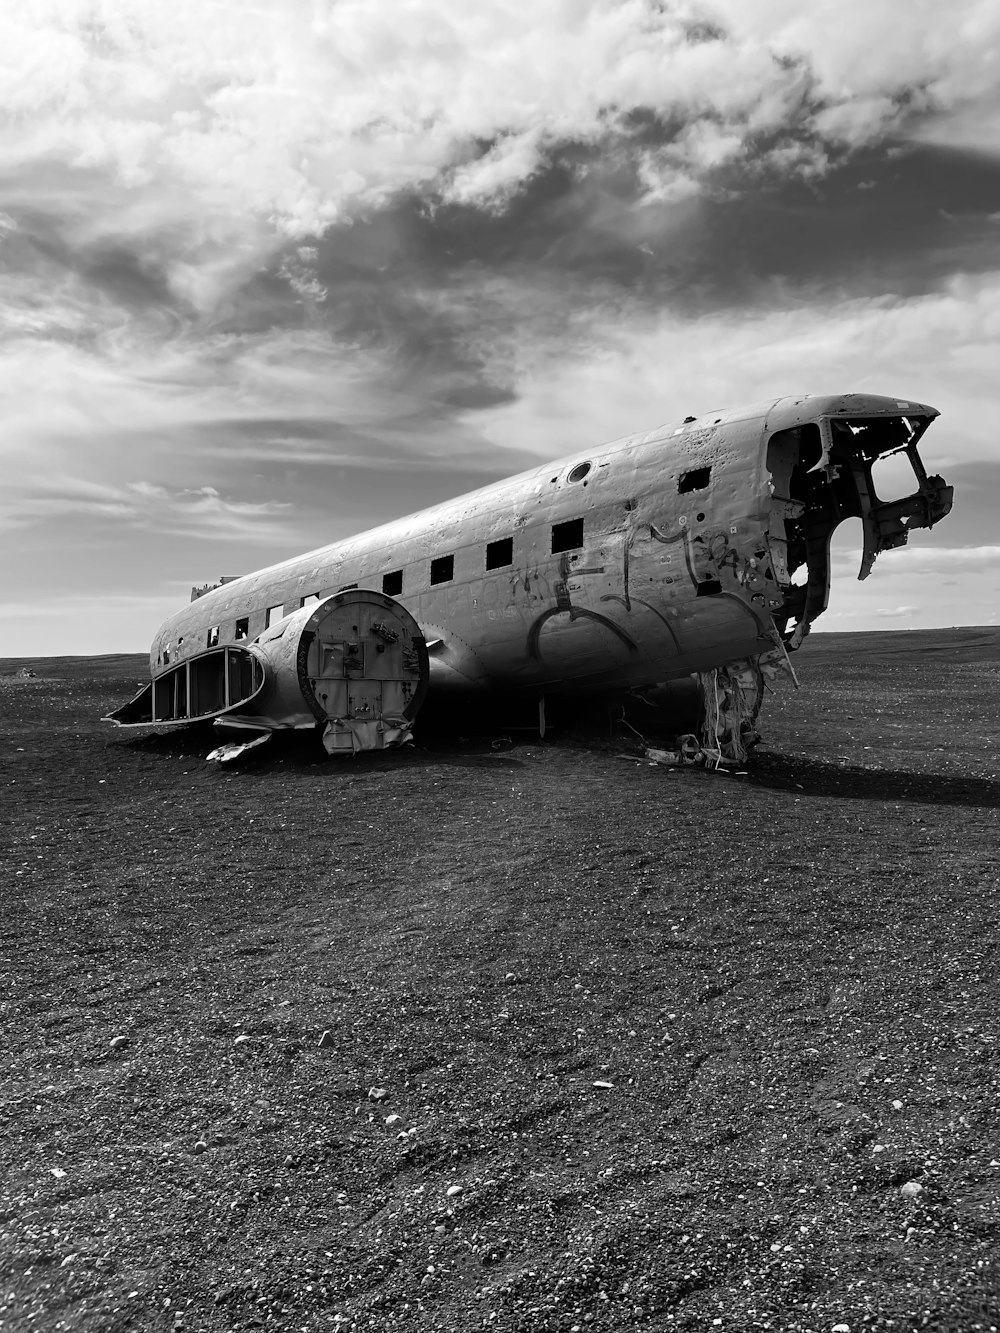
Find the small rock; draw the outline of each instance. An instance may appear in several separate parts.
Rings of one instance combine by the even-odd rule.
[[[850,1333],[850,1326],[845,1323],[838,1323],[832,1327],[831,1333]]]
[[[384,1122],[387,1126],[391,1126],[399,1122],[401,1118],[398,1114],[394,1113],[386,1117]]]
[[[319,1047],[323,1048],[327,1048],[334,1045],[334,1039],[331,1032],[328,1030],[324,1030],[321,1035],[318,1042]]]
[[[369,1099],[377,1101],[383,1101],[389,1097],[389,1090],[379,1087],[370,1087],[368,1095]]]
[[[453,1197],[463,1193],[463,1186],[456,1184],[453,1185],[449,1186],[446,1192],[447,1197]]]
[[[903,1110],[903,1102],[897,1099],[892,1101],[892,1106],[894,1110],[898,1112]]]
[[[908,1198],[915,1198],[922,1192],[923,1188],[921,1184],[914,1179],[903,1184],[900,1188],[900,1194]]]
[[[508,972],[505,976],[504,980],[507,982],[511,982],[516,980],[516,974],[512,972]]]
[[[129,1040],[127,1036],[123,1035],[117,1035],[109,1042],[110,1049],[114,1050],[127,1045]]]
[[[611,1081],[598,1080],[593,1082],[593,1087],[600,1089],[613,1089],[614,1085]]]
[[[66,1176],[66,1172],[62,1169],[58,1167],[50,1168],[50,1172],[55,1178],[60,1179],[64,1178]]]
[[[234,1040],[234,1044],[244,1044],[251,1041],[251,1036],[244,1034],[240,1034]]]
[[[207,1142],[200,1138],[193,1146],[193,1151],[197,1154],[203,1153],[207,1150],[208,1146]]]

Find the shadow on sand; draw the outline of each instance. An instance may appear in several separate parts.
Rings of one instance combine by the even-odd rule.
[[[1000,808],[1000,781],[988,778],[960,777],[886,769],[870,769],[769,752],[755,754],[750,771],[750,782],[756,786],[812,796],[839,797],[883,802],[902,801],[926,804],[990,808]]]
[[[248,772],[265,773],[280,767],[302,770],[319,769],[324,777],[355,776],[391,769],[436,767],[483,768],[487,767],[522,768],[522,762],[505,753],[510,744],[506,738],[461,744],[457,741],[433,746],[366,753],[352,757],[330,757],[323,749],[317,733],[298,734],[277,732],[268,744],[241,757],[232,766]],[[188,759],[204,759],[215,748],[237,737],[232,733],[219,734],[210,723],[189,725],[166,731],[146,732],[128,737],[123,746],[138,753]]]

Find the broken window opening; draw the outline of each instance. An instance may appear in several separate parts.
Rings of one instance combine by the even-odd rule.
[[[871,464],[871,479],[874,492],[880,502],[889,503],[902,499],[912,494],[919,480],[916,476],[909,454],[904,450],[897,450],[892,452],[878,456]]]
[[[454,574],[454,555],[449,555],[436,558],[431,561],[430,572],[430,583],[434,585],[453,580]]]
[[[722,592],[722,586],[720,581],[716,579],[704,579],[697,585],[696,592],[696,596],[708,596],[717,595]]]
[[[513,541],[512,536],[487,543],[485,566],[487,570],[491,570],[511,565],[513,561]]]
[[[219,642],[220,626],[216,625],[209,628],[207,634],[207,647],[210,648],[217,646]]]
[[[384,595],[392,597],[398,596],[402,593],[403,585],[403,570],[396,570],[383,575],[382,582],[382,591]]]
[[[319,593],[312,593],[304,596],[300,598],[300,608],[305,606],[308,604],[321,601]]]
[[[269,628],[283,618],[284,614],[284,608],[283,604],[277,604],[267,608],[265,615],[265,628]]]
[[[579,518],[552,525],[551,549],[553,554],[582,548],[584,543],[584,522],[583,518]]]
[[[236,619],[234,637],[235,641],[246,640],[249,636],[249,616]]]
[[[711,473],[711,465],[687,471],[681,474],[678,481],[678,493],[683,494],[707,488],[709,484]]]

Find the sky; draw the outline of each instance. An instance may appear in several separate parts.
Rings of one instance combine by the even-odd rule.
[[[784,394],[864,391],[929,402],[942,411],[921,445],[925,463],[957,488],[953,516],[880,559],[865,584],[857,583],[857,520],[836,534],[834,596],[816,631],[996,623],[1000,596],[1000,5],[988,0],[584,0],[250,0],[25,0],[0,16],[0,656],[145,651],[159,622],[188,601],[191,585],[245,573],[539,463],[680,417]]]

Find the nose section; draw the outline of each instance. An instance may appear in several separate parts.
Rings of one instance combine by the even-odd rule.
[[[830,545],[833,532],[847,517],[861,518],[865,542],[858,579],[866,579],[879,552],[905,545],[913,528],[931,527],[951,512],[954,490],[938,476],[928,476],[916,445],[937,412],[931,409],[921,415],[827,416],[775,433],[768,442],[767,466],[771,476],[772,499],[768,538],[775,575],[783,593],[783,606],[776,618],[783,633],[791,621],[795,629],[784,637],[788,648],[798,648],[813,622],[828,606],[830,587]],[[911,493],[886,502],[879,498],[871,471],[876,461],[898,454],[908,462],[917,486]],[[807,576],[794,584],[793,574],[804,567]]]

